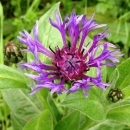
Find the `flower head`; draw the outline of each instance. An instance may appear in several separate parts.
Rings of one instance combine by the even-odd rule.
[[[32,94],[44,87],[51,89],[51,93],[58,92],[59,94],[63,91],[68,92],[74,92],[78,90],[78,89],[82,89],[86,97],[88,96],[86,90],[93,86],[96,86],[105,90],[105,86],[110,86],[110,84],[102,82],[102,76],[101,74],[102,70],[101,66],[113,66],[118,61],[118,57],[123,56],[118,54],[119,50],[113,44],[106,42],[99,42],[103,39],[110,35],[106,33],[108,29],[101,33],[96,34],[93,38],[93,42],[86,43],[85,40],[89,33],[94,30],[103,27],[107,24],[102,24],[98,25],[94,19],[93,21],[94,13],[89,20],[88,18],[87,20],[86,15],[76,15],[73,11],[70,17],[66,16],[63,22],[58,11],[55,14],[56,21],[50,20],[51,25],[56,28],[60,31],[63,42],[63,48],[59,48],[57,45],[53,51],[50,47],[46,49],[40,42],[38,38],[38,20],[35,25],[33,29],[34,40],[30,35],[25,29],[23,33],[20,32],[21,37],[18,37],[20,41],[29,47],[24,51],[31,52],[34,56],[36,60],[29,63],[21,63],[21,68],[29,68],[38,73],[38,75],[26,74],[29,77],[33,79],[36,83],[32,88]],[[51,65],[49,65],[42,63],[38,56],[39,52],[47,56],[51,59]],[[92,68],[96,68],[97,72],[95,77],[91,77],[87,75],[88,71],[94,69]],[[66,89],[65,84],[68,80],[71,84],[69,90]],[[102,47],[102,51],[97,56],[97,53]],[[66,36],[69,36],[70,40],[68,43]],[[107,59],[111,60],[113,62],[106,62]],[[109,50],[109,48],[114,48],[114,50]],[[56,82],[58,78],[59,83]]]

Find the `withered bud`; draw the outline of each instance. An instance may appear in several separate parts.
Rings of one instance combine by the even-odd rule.
[[[5,55],[9,61],[9,62],[16,63],[17,63],[23,59],[23,56],[20,50],[20,47],[17,45],[12,41],[10,41],[5,47]]]

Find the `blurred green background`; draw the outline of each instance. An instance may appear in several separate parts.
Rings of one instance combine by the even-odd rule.
[[[122,49],[123,53],[125,53],[125,58],[129,57],[129,53],[130,39],[129,41],[130,35],[130,0],[78,0],[61,0],[60,11],[63,17],[67,14],[69,15],[73,10],[78,14],[87,14],[88,19],[94,12],[96,13],[94,18],[97,22],[98,23],[104,23],[108,24],[109,30],[111,34],[108,38],[109,41],[116,44]],[[23,30],[24,29],[28,30],[26,31],[31,31],[32,28],[35,23],[36,20],[40,18],[47,10],[51,8],[54,4],[58,2],[58,0],[7,0],[1,0],[2,3],[4,11],[4,28],[3,26],[4,42],[5,44],[11,41],[11,40],[16,43],[18,44],[17,36],[19,35],[18,32]]]
[[[60,11],[62,16],[65,16],[66,14],[70,15],[71,11],[75,10],[76,14],[86,14],[88,18],[95,12],[95,16],[94,18],[97,22],[98,23],[104,23],[108,25],[109,29],[109,33],[111,33],[111,34],[106,40],[115,44],[121,49],[122,53],[124,53],[124,57],[121,59],[123,60],[128,58],[130,54],[130,0],[62,0],[60,6]],[[30,32],[35,23],[35,21],[41,17],[45,12],[51,8],[54,4],[58,2],[58,0],[1,0],[1,2],[3,9],[3,14],[0,12],[3,16],[4,20],[3,25],[3,39],[4,47],[9,43],[12,41],[19,46],[20,44],[18,41],[17,36],[19,35],[19,31],[21,31],[25,29]],[[0,130],[12,130],[10,118],[10,110],[2,97],[1,92],[0,95]],[[5,57],[5,64],[10,61],[8,61]]]

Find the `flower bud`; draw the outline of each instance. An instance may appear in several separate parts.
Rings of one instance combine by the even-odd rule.
[[[116,102],[122,99],[123,99],[123,95],[121,91],[122,90],[116,89],[111,89],[108,95],[109,99],[113,102]]]
[[[11,42],[8,43],[5,47],[5,55],[9,61],[13,63],[17,63],[21,60],[23,59],[22,52],[21,54],[20,47],[11,41]]]

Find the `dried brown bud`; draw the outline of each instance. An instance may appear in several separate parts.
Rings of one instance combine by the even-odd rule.
[[[17,63],[24,58],[23,57],[23,56],[20,50],[20,47],[13,42],[11,40],[5,47],[5,55],[9,61],[13,63]]]

